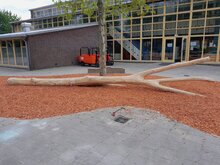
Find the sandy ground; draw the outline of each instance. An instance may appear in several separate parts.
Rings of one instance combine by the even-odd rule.
[[[220,136],[220,83],[201,81],[188,81],[165,83],[165,85],[205,95],[207,97],[189,96],[156,90],[149,87],[137,85],[116,86],[90,87],[51,87],[43,86],[45,87],[33,86],[11,86],[7,85],[7,77],[0,77],[0,117],[25,119],[42,118],[61,115],[65,115],[85,111],[90,111],[99,108],[119,106],[132,106],[152,109],[158,111],[168,117],[191,126],[210,133],[215,134]],[[62,77],[77,77],[82,75],[70,75]],[[159,78],[150,76],[145,78]]]

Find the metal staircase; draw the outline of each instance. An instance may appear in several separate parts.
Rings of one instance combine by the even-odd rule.
[[[123,46],[123,48],[127,50],[136,60],[139,60],[140,58],[140,50],[129,40],[123,40],[123,44],[120,42],[117,43],[124,45]],[[116,33],[113,32],[113,27],[111,24],[109,27],[109,31],[110,35],[114,38],[121,38],[121,31],[119,29],[115,28],[114,27],[114,31],[118,32]],[[122,36],[122,39],[126,39],[126,37],[124,36]],[[131,46],[131,50],[130,48]]]

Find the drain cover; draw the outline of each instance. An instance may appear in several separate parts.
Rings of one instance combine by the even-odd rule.
[[[190,75],[183,75],[186,77],[190,77]]]
[[[125,123],[129,120],[131,120],[129,118],[122,116],[118,116],[118,117],[114,119],[114,121],[124,124]]]

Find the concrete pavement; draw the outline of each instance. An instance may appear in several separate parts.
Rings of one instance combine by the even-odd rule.
[[[200,131],[175,121],[172,121],[153,111],[131,107],[126,107],[120,110],[119,106],[114,108],[110,108],[75,114],[44,119],[26,120],[20,120],[0,118],[0,164],[3,165],[64,165],[163,165],[217,165],[220,161],[220,138]],[[119,110],[116,114],[116,118],[120,115],[131,119],[124,124],[116,122],[111,114],[117,110]]]

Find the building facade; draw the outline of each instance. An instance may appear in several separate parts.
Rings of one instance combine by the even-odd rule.
[[[98,47],[98,41],[97,37],[98,33],[98,28],[97,24],[85,24],[83,25],[74,26],[55,28],[51,29],[47,29],[25,32],[12,33],[0,35],[0,66],[8,67],[25,68],[30,70],[43,69],[47,68],[63,66],[78,65],[76,60],[80,53],[80,47]]]
[[[203,57],[210,56],[212,63],[220,63],[220,1],[218,0],[149,0],[147,1],[151,8],[152,12],[147,12],[149,13],[141,17],[135,10],[126,15],[116,16],[108,15],[107,20],[108,49],[113,55],[116,61],[148,62],[172,62],[187,61]],[[90,18],[79,13],[75,15],[71,21],[59,16],[63,11],[59,11],[54,5],[44,7],[31,10],[31,19],[29,20],[33,25],[33,29],[41,29],[87,23],[96,22],[96,17]],[[14,29],[19,30],[19,22],[13,24]]]
[[[113,54],[115,60],[126,61],[141,61],[158,62],[160,61],[165,62],[186,61],[208,56],[210,56],[213,62],[220,62],[219,56],[220,46],[220,35],[219,31],[220,27],[220,0],[167,0],[166,1],[154,2],[149,4],[153,11],[146,15],[141,17],[134,11],[128,15],[119,17],[118,18],[109,16],[108,21],[108,46]]]
[[[47,5],[49,6],[38,7],[40,8],[30,9],[30,11],[31,19],[14,22],[11,23],[12,27],[12,32],[18,32],[22,31],[21,24],[21,23],[26,22],[31,23],[32,25],[32,30],[37,30],[53,28],[67,26],[85,24],[97,22],[97,17],[95,16],[90,18],[87,16],[79,13],[74,15],[72,19],[70,20],[68,20],[64,17],[63,17],[59,15],[64,14],[64,10],[58,10],[56,6],[54,5]]]

